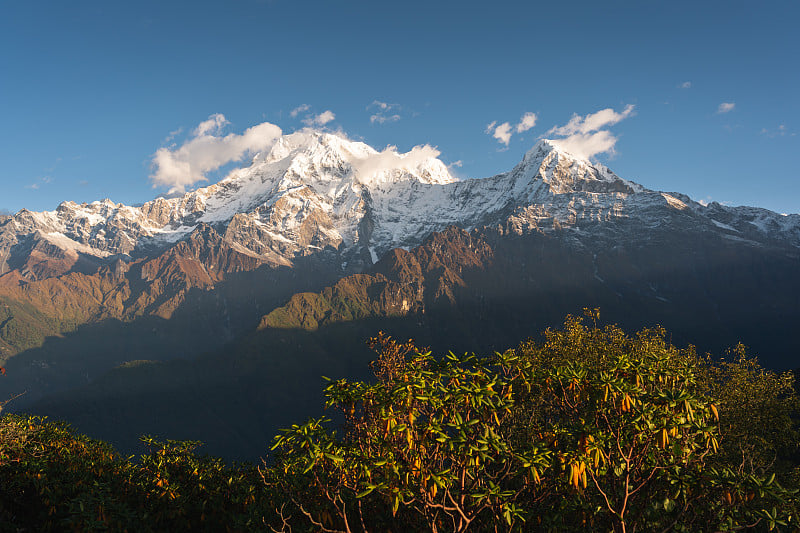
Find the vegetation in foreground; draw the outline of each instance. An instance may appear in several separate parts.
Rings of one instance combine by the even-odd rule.
[[[7,415],[0,420],[0,529],[10,531],[106,530],[111,531],[585,531],[718,531],[798,529],[799,464],[794,376],[765,371],[738,346],[726,361],[716,361],[670,346],[662,329],[644,330],[631,337],[614,326],[597,327],[595,310],[585,319],[568,317],[562,330],[546,332],[544,343],[530,341],[504,353],[485,357],[448,355],[439,359],[410,342],[400,343],[381,335],[373,340],[375,382],[332,381],[326,389],[327,405],[342,422],[336,431],[330,419],[313,419],[284,431],[275,441],[265,465],[234,464],[194,453],[199,443],[146,440],[151,452],[139,458],[123,458],[105,444],[74,433],[65,425],[36,418]]]

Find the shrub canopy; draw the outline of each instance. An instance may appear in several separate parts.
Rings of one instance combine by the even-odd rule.
[[[108,445],[75,433],[67,425],[33,417],[5,415],[0,422],[0,530],[231,531],[680,531],[797,530],[798,444],[794,376],[765,371],[738,346],[725,361],[715,361],[670,345],[663,329],[644,330],[630,337],[615,326],[597,327],[598,311],[589,311],[584,319],[568,317],[562,329],[545,331],[544,342],[526,341],[514,349],[484,357],[452,354],[437,358],[412,342],[398,342],[381,334],[370,341],[377,354],[372,382],[331,380],[324,393],[337,425],[324,417],[293,426],[274,439],[272,456],[260,468],[247,464],[226,465],[221,459],[196,455],[196,442],[159,441],[144,436],[149,452],[137,458],[120,456]]]

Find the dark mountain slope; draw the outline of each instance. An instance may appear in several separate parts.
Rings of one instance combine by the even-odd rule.
[[[676,234],[666,229],[640,241],[598,237],[591,247],[574,245],[569,232],[516,234],[505,228],[469,233],[454,227],[431,236],[418,249],[390,251],[369,273],[347,276],[319,292],[301,293],[263,317],[257,330],[244,339],[195,360],[124,366],[84,387],[43,399],[32,409],[74,422],[81,429],[130,449],[139,433],[157,432],[175,438],[199,439],[209,443],[209,450],[232,457],[256,457],[279,428],[319,411],[322,377],[365,377],[371,354],[363,342],[381,329],[398,338],[411,338],[438,351],[489,351],[507,348],[548,327],[559,325],[567,313],[579,313],[583,307],[600,307],[602,320],[618,323],[630,330],[663,324],[677,345],[692,344],[718,355],[741,340],[770,368],[789,368],[797,365],[794,326],[800,322],[800,283],[798,258],[784,249],[755,246],[704,232]]]
[[[281,303],[298,290],[316,290],[336,280],[337,269],[322,255],[298,260],[292,268],[262,264],[228,246],[212,228],[205,226],[195,231],[187,241],[183,241],[155,258],[103,269],[94,276],[76,273],[35,281],[15,280],[13,271],[0,278],[8,284],[0,291],[0,331],[3,335],[0,350],[7,358],[5,364],[11,377],[0,382],[0,398],[27,392],[15,402],[16,409],[23,409],[41,397],[61,390],[82,386],[118,365],[137,360],[164,361],[179,358],[190,359],[217,349],[256,327],[260,316]]]

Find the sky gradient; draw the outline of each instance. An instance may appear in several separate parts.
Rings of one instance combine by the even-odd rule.
[[[54,209],[62,199],[84,202],[106,198],[129,204],[142,203],[173,188],[175,183],[158,179],[157,153],[174,152],[203,134],[217,139],[229,135],[248,151],[246,131],[267,122],[287,133],[310,124],[340,132],[380,149],[393,144],[402,152],[425,143],[438,149],[442,160],[461,178],[484,177],[510,170],[539,137],[582,138],[582,148],[595,133],[593,157],[622,176],[652,189],[683,192],[697,200],[764,207],[783,213],[800,213],[800,173],[795,162],[800,151],[800,31],[800,3],[794,1],[752,2],[562,2],[540,5],[530,2],[401,2],[237,0],[222,2],[86,1],[70,2],[29,0],[0,2],[0,111],[5,124],[0,133],[0,212]],[[229,167],[204,172],[212,182]]]

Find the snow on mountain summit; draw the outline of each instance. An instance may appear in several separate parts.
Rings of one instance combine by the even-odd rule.
[[[731,238],[786,238],[795,246],[800,246],[800,216],[785,217],[760,209],[757,218],[747,208],[705,207],[680,194],[652,191],[616,175],[607,167],[582,159],[559,148],[558,141],[540,140],[511,171],[488,178],[459,181],[451,175],[434,147],[418,146],[403,154],[390,146],[382,151],[333,133],[306,129],[280,137],[270,150],[256,155],[249,166],[235,169],[217,183],[171,198],[158,198],[135,208],[107,200],[88,204],[62,203],[55,211],[36,213],[24,210],[0,222],[0,275],[13,267],[13,257],[44,235],[52,246],[100,259],[121,254],[134,255],[184,239],[201,224],[213,225],[235,249],[271,264],[290,264],[299,256],[313,254],[324,249],[335,250],[344,257],[366,257],[372,261],[391,248],[415,246],[431,233],[455,224],[466,229],[501,224],[510,225],[520,231],[544,231],[602,225],[611,220],[638,219],[644,227],[658,224],[678,211],[696,218],[694,225],[729,234]]]
[[[456,181],[449,173],[446,166],[436,158],[438,151],[429,147],[416,147],[404,155],[389,147],[381,153],[361,142],[355,142],[334,134],[311,130],[302,130],[280,138],[269,152],[256,155],[251,166],[235,170],[218,183],[185,195],[203,203],[205,215],[200,219],[205,222],[219,222],[227,220],[237,213],[263,207],[279,195],[305,188],[319,198],[333,202],[340,201],[351,192],[358,195],[361,188],[378,186],[408,180],[434,184],[450,183]]]
[[[561,148],[557,141],[542,139],[536,143],[533,148],[526,153],[522,160],[513,171],[524,172],[534,176],[538,174],[544,182],[548,184],[554,193],[568,193],[581,191],[600,192],[624,192],[628,194],[642,192],[646,189],[640,185],[621,178],[604,165],[591,163],[587,160],[574,155]]]
[[[290,159],[298,175],[303,171],[306,179],[315,175],[313,171],[338,170],[340,177],[346,177],[348,166],[351,176],[361,183],[367,185],[381,182],[408,179],[415,179],[425,183],[437,183],[442,184],[457,181],[450,174],[446,166],[436,157],[440,154],[436,149],[426,146],[418,146],[406,153],[398,153],[395,147],[389,147],[381,153],[363,142],[352,141],[335,134],[306,129],[282,137],[267,154],[257,156],[254,161],[254,166],[263,161],[268,164]]]

